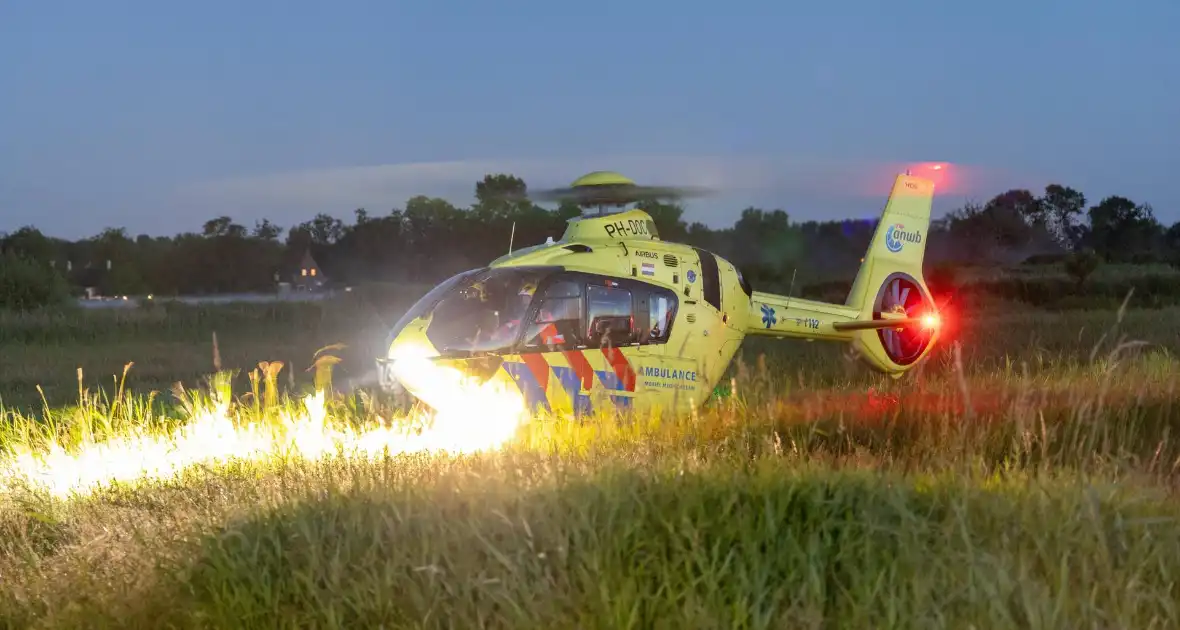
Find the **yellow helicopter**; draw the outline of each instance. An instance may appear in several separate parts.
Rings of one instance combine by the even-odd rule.
[[[422,379],[423,366],[440,365],[479,383],[493,381],[521,396],[530,412],[584,415],[608,405],[623,410],[686,413],[707,401],[747,335],[848,342],[871,368],[898,378],[918,364],[937,342],[940,315],[921,273],[934,191],[934,181],[906,174],[898,175],[845,304],[833,304],[755,291],[733,264],[707,250],[661,240],[650,214],[626,205],[652,199],[700,196],[702,189],[640,186],[618,173],[600,171],[587,174],[565,188],[529,195],[533,200],[574,201],[584,209],[582,216],[571,219],[561,239],[521,249],[494,260],[488,266],[459,273],[436,286],[409,309],[390,331],[386,353],[376,360],[381,388],[406,393],[434,408],[448,402]]]

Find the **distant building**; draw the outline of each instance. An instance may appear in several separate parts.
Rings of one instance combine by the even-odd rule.
[[[320,266],[309,251],[305,249],[300,257],[288,266],[287,278],[291,289],[297,291],[308,291],[312,292],[325,290],[328,284],[328,280]],[[288,283],[280,278],[280,285]]]

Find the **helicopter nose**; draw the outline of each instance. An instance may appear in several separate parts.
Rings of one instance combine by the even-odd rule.
[[[419,399],[423,399],[424,376],[434,368],[438,354],[430,346],[410,340],[398,339],[390,347],[386,357],[378,359],[380,367],[380,379],[387,392],[397,393],[404,391]]]
[[[395,337],[389,340],[384,355],[376,358],[379,384],[383,391],[397,393],[406,388],[400,373],[406,372],[405,366],[421,361],[431,360],[439,354],[427,338],[420,326],[411,325],[398,332]]]

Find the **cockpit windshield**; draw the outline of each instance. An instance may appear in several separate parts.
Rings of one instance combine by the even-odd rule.
[[[437,351],[444,356],[506,351],[518,340],[521,327],[540,282],[559,268],[522,268],[488,269],[460,277],[450,287],[433,308],[432,320],[425,333]]]
[[[472,269],[457,274],[453,276],[436,286],[423,296],[409,309],[403,315],[394,325],[389,334],[387,345],[393,341],[401,332],[406,325],[430,312],[439,301],[457,284],[461,282],[466,278],[484,271],[484,269]]]

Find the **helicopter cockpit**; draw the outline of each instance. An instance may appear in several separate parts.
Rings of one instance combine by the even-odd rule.
[[[451,282],[446,290],[419,309],[412,317],[419,317],[429,312],[433,316],[425,334],[437,351],[443,356],[467,355],[506,351],[514,345],[520,334],[520,329],[541,281],[558,269],[551,268],[501,268],[477,270],[462,274]]]
[[[429,314],[431,318],[425,332],[427,338],[441,357],[457,358],[500,353],[550,351],[581,348],[656,343],[665,341],[677,306],[673,291],[653,286],[630,286],[635,283],[577,272],[564,271],[559,267],[508,267],[473,270],[456,275],[427,294],[405,314],[392,331],[394,337],[411,321]]]

